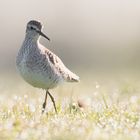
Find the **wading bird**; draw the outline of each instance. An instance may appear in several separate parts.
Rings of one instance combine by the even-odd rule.
[[[32,20],[27,23],[26,32],[25,38],[21,47],[18,53],[16,61],[17,68],[24,80],[33,86],[39,88],[45,89],[46,91],[45,100],[42,107],[42,114],[44,111],[46,106],[47,100],[47,95],[49,95],[53,103],[54,109],[57,114],[57,110],[53,96],[50,94],[49,89],[51,89],[55,87],[61,83],[65,81],[70,82],[77,82],[79,81],[79,77],[75,74],[70,71],[63,63],[60,58],[44,46],[40,44],[39,40],[41,35],[42,36],[46,38],[46,39],[50,41],[50,39],[40,30],[42,30],[42,26],[41,22],[34,20]]]

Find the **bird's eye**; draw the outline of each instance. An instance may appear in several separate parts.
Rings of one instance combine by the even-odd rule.
[[[36,30],[31,26],[30,29],[32,30]]]

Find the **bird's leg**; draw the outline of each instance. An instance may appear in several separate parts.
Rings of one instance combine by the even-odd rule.
[[[47,101],[47,97],[48,91],[46,91],[45,100],[42,106],[42,115],[44,113]]]
[[[49,96],[50,96],[51,100],[52,100],[53,104],[56,114],[57,114],[57,111],[54,98],[49,92],[50,91],[47,91]]]

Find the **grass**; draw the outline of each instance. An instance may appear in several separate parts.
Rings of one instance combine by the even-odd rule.
[[[0,139],[3,140],[80,140],[125,140],[140,140],[140,82],[139,77],[115,77],[107,78],[100,76],[102,78],[95,77],[94,80],[89,78],[85,79],[79,84],[70,84],[58,87],[58,88],[51,91],[53,94],[56,100],[58,112],[58,115],[55,114],[51,101],[48,99],[47,110],[42,116],[41,109],[45,94],[45,91],[34,88],[27,84],[19,78],[13,76],[8,76],[2,75],[0,81]]]

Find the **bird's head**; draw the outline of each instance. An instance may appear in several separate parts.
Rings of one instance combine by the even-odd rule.
[[[41,31],[43,27],[41,23],[41,22],[34,20],[32,20],[28,22],[27,25],[26,30],[26,34],[27,34],[31,37],[37,37],[37,38],[41,35],[42,36],[50,41],[50,38],[49,38]]]

